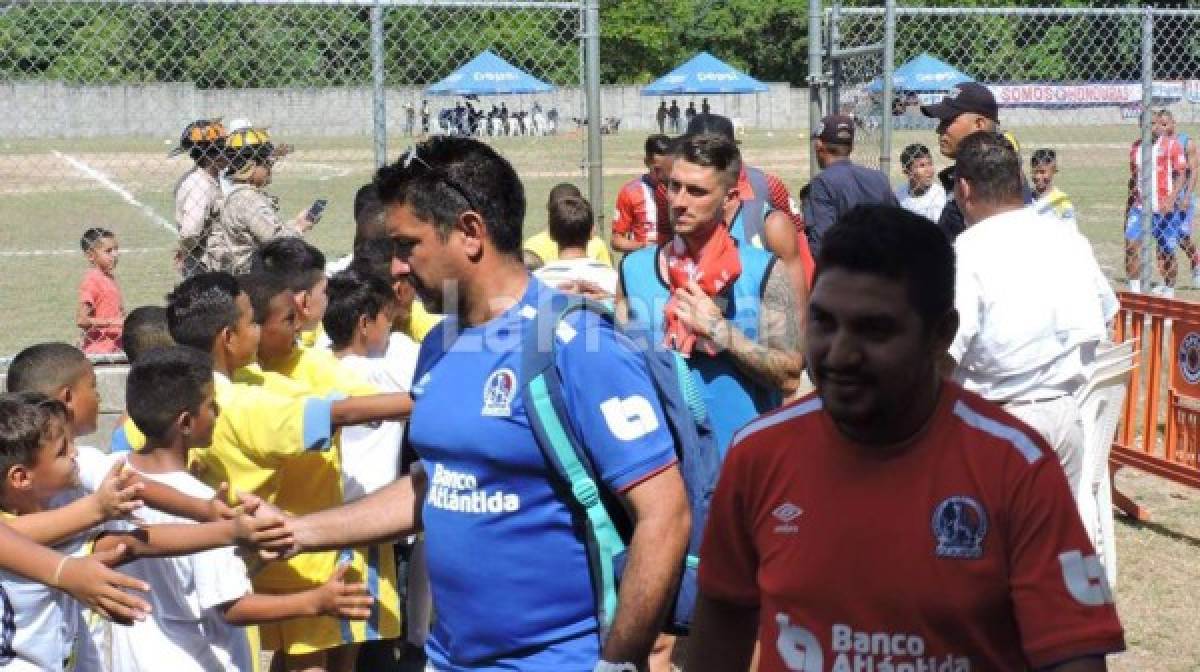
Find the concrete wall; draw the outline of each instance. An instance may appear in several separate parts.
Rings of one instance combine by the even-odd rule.
[[[116,86],[70,86],[57,82],[0,82],[0,138],[70,138],[136,136],[176,137],[183,125],[193,119],[220,115],[227,121],[241,117],[269,126],[280,135],[325,136],[371,136],[373,121],[371,89],[366,88],[200,90],[187,83]],[[713,111],[742,119],[748,128],[774,129],[797,128],[807,126],[806,93],[784,84],[771,84],[768,93],[740,96],[711,96]],[[660,98],[640,96],[640,87],[604,87],[601,94],[604,117],[620,117],[623,129],[648,130],[655,126],[655,114]],[[485,97],[480,100],[485,107],[504,101],[511,110],[530,108],[536,100],[546,109],[558,108],[561,129],[574,130],[571,118],[584,116],[579,88],[566,88],[551,94]],[[403,128],[405,102],[419,107],[422,90],[414,88],[388,89],[387,108],[390,132],[397,135]],[[459,98],[430,97],[431,110],[454,104]],[[702,97],[678,96],[681,108],[694,99],[699,110]]]
[[[338,87],[314,89],[259,89],[203,90],[186,83],[102,86],[72,86],[57,82],[0,82],[0,138],[69,138],[143,136],[173,138],[188,120],[220,115],[228,121],[241,117],[269,126],[280,135],[341,137],[362,136],[366,145],[373,126],[372,94],[369,87]],[[799,129],[808,127],[808,91],[785,83],[771,83],[766,94],[707,96],[714,112],[743,120],[747,129]],[[1074,108],[1004,107],[1001,114],[1006,126],[1080,126],[1136,123],[1116,105]],[[699,110],[703,96],[644,97],[636,86],[610,86],[601,88],[603,116],[621,118],[621,129],[642,132],[656,130],[655,113],[660,101],[677,100],[683,109],[693,100]],[[504,101],[511,110],[529,109],[536,100],[546,109],[559,109],[561,130],[575,130],[572,118],[585,116],[579,88],[565,88],[550,94],[485,97],[480,102],[485,108]],[[386,101],[389,132],[397,136],[403,130],[406,102],[418,108],[423,97],[421,88],[389,88]],[[1200,119],[1200,106],[1181,102],[1170,105],[1184,123]],[[432,111],[455,104],[459,97],[429,97]],[[897,128],[925,127],[922,118],[900,118]],[[843,92],[843,101],[856,99],[852,92]],[[905,117],[920,117],[914,106]],[[856,106],[850,103],[845,111],[853,111]]]
[[[127,365],[100,364],[95,366],[100,402],[100,412],[97,432],[76,440],[79,444],[93,446],[105,451],[109,450],[111,435],[124,411],[125,401],[125,382],[129,369]],[[4,389],[6,381],[6,372],[0,369],[0,389]]]
[[[55,82],[0,82],[0,138],[73,138],[134,136],[175,137],[187,120],[220,115],[228,121],[240,116],[268,126],[279,135],[344,137],[361,135],[365,141],[372,135],[372,97],[370,88],[200,90],[187,83],[116,86],[70,86]],[[708,96],[713,111],[743,121],[748,129],[799,129],[808,127],[808,91],[774,82],[765,94]],[[693,100],[699,110],[703,96],[643,97],[638,86],[611,86],[602,88],[603,116],[621,118],[621,129],[642,132],[656,130],[655,112],[661,100],[677,100],[683,109]],[[1124,118],[1118,105],[1070,109],[1005,107],[1001,113],[1007,127],[1034,126],[1133,124],[1133,120]],[[504,101],[510,110],[529,109],[536,100],[546,109],[558,108],[561,130],[575,130],[572,118],[584,116],[582,99],[578,88],[565,88],[550,94],[486,97],[479,102],[486,108]],[[406,102],[418,107],[423,95],[419,88],[388,89],[387,112],[390,135],[402,133]],[[459,98],[430,97],[431,110],[453,105]],[[920,126],[922,119],[900,120],[897,127]],[[1186,119],[1195,114],[1197,106],[1179,105]]]

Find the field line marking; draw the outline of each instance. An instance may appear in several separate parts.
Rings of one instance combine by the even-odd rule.
[[[294,161],[289,164],[296,167],[304,166],[326,171],[333,174],[322,175],[315,178],[319,181],[326,181],[345,177],[350,174],[352,168],[348,167],[344,167],[340,168],[331,164],[308,161]]]
[[[96,182],[115,194],[128,204],[138,209],[150,220],[175,236],[179,235],[173,224],[157,213],[154,209],[138,200],[127,190],[113,180],[112,178],[78,158],[53,150],[53,155],[66,162],[86,177]]]

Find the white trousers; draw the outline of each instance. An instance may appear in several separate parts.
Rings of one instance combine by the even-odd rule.
[[[1078,503],[1083,481],[1084,439],[1082,420],[1077,400],[1073,396],[1068,395],[1048,401],[1025,403],[1011,403],[1004,406],[1005,410],[1020,419],[1040,434],[1055,452],[1065,472],[1072,494]]]

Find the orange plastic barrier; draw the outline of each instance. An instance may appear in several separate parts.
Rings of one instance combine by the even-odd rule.
[[[1121,309],[1114,326],[1114,341],[1134,340],[1143,364],[1133,370],[1122,419],[1110,458],[1114,469],[1129,466],[1200,490],[1200,303],[1122,292],[1119,296]],[[1119,508],[1139,519],[1148,519],[1149,513],[1116,491],[1114,501]]]

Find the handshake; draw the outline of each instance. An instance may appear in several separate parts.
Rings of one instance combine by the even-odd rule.
[[[293,517],[255,495],[237,492],[238,506],[227,509],[224,514],[233,518],[237,529],[237,543],[242,557],[252,569],[261,567],[263,563],[288,559],[306,550],[297,539]]]

